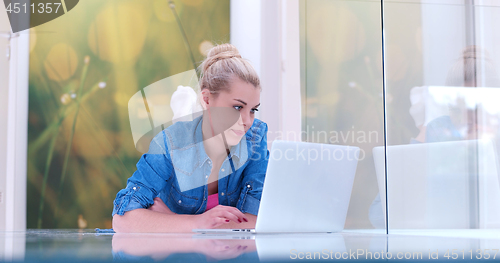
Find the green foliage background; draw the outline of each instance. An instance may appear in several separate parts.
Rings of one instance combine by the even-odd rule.
[[[229,41],[229,0],[178,0],[173,3],[182,23],[177,23],[167,0],[83,0],[71,11],[59,18],[30,30],[31,35],[29,89],[28,164],[28,190],[27,228],[110,228],[113,203],[116,193],[125,186],[127,178],[133,173],[140,154],[134,147],[128,115],[128,100],[139,90],[161,79],[194,68],[181,33],[181,25],[184,29],[196,61],[201,62],[204,57],[203,53],[212,45]]]

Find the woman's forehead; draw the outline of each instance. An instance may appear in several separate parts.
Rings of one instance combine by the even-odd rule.
[[[252,107],[257,106],[260,102],[260,89],[253,86],[253,84],[245,82],[241,80],[237,80],[239,81],[234,81],[230,84],[227,92],[221,92],[220,94],[222,98],[232,100],[240,100],[244,102],[248,105]]]

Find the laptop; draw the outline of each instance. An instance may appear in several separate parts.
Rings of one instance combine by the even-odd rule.
[[[389,200],[389,229],[447,229],[494,228],[500,227],[500,191],[497,167],[497,156],[492,142],[488,140],[464,140],[456,141],[388,146],[386,153],[384,147],[374,147],[373,153],[382,206],[382,212],[385,216],[385,153],[387,156],[387,193]]]
[[[205,233],[229,232],[250,233],[321,233],[342,231],[344,227],[360,151],[358,147],[301,142],[281,141],[276,140],[272,143],[266,175],[255,229],[193,229],[194,232]]]

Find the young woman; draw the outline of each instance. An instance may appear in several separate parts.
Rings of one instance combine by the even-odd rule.
[[[267,140],[267,124],[253,117],[260,104],[260,81],[254,69],[248,61],[242,59],[237,49],[229,44],[222,44],[211,49],[201,67],[201,102],[204,109],[203,115],[189,122],[178,122],[159,133],[152,141],[148,152],[142,156],[137,165],[137,171],[128,179],[126,188],[119,191],[114,202],[113,217],[113,227],[116,232],[189,232],[196,228],[251,228],[255,226],[268,159]]]

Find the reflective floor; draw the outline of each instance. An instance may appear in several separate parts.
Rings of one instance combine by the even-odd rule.
[[[427,230],[423,232],[405,230],[386,235],[374,230],[347,230],[341,233],[317,234],[151,234],[117,234],[97,233],[93,230],[29,230],[25,232],[0,232],[0,261],[54,262],[79,261],[127,261],[131,260],[195,262],[233,261],[242,262],[310,260],[360,260],[373,259],[384,260],[389,259],[412,260],[477,260],[500,261],[500,230]]]

